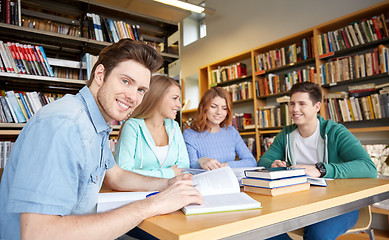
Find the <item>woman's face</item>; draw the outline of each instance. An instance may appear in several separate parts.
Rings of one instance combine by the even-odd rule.
[[[216,96],[212,101],[212,102],[209,109],[206,112],[206,116],[208,121],[211,125],[212,126],[220,126],[220,122],[221,124],[225,119],[227,115],[227,103],[225,99],[218,96]]]
[[[165,118],[171,119],[175,119],[176,117],[177,112],[179,111],[181,107],[181,103],[180,99],[181,95],[181,91],[179,87],[173,85],[171,86],[170,86],[166,92],[166,93],[162,99],[159,109],[161,115]]]

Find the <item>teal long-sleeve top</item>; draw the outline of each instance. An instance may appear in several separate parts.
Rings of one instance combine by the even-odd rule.
[[[178,165],[178,168],[189,168],[189,160],[187,150],[180,128],[177,122],[171,119],[165,119],[164,122],[165,128],[168,135],[169,143],[167,155],[166,159],[161,163],[158,159],[156,153],[156,145],[145,123],[144,119],[138,119],[132,118],[125,122],[121,130],[121,134],[115,149],[115,160],[119,167],[123,169],[135,172],[143,175],[155,177],[171,178],[175,176],[174,172],[170,167],[174,165]]]

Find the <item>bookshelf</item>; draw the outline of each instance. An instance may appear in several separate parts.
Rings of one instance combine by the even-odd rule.
[[[377,21],[377,15],[379,20],[382,14],[389,12],[389,0],[375,5],[299,32],[260,46],[250,50],[210,64],[199,69],[199,93],[201,97],[206,90],[212,86],[212,78],[215,70],[222,66],[239,62],[250,58],[248,75],[251,79],[253,86],[253,98],[242,104],[251,110],[256,127],[253,131],[256,140],[257,154],[256,158],[258,161],[261,155],[261,139],[270,136],[274,136],[282,130],[284,124],[265,127],[260,127],[261,119],[257,113],[258,109],[265,108],[269,106],[278,106],[276,99],[287,94],[294,81],[309,81],[320,84],[324,95],[340,91],[348,91],[348,87],[363,84],[373,83],[377,85],[382,85],[388,83],[389,76],[387,71],[377,71],[373,74],[366,74],[340,81],[324,82],[321,66],[338,59],[349,58],[358,54],[366,56],[367,52],[373,56],[378,52],[379,45],[389,46],[389,36],[382,35],[380,39],[371,39],[363,43],[359,41],[351,44],[340,49],[324,52],[319,47],[319,38],[343,30],[345,35],[343,41],[352,38],[349,25],[354,26],[355,23],[367,22],[371,21],[370,29],[375,31],[373,20]],[[340,122],[358,137],[362,135],[383,134],[387,136],[383,138],[379,137],[379,141],[389,143],[389,123],[388,118],[369,120]],[[235,79],[216,84],[222,86],[234,84]],[[327,112],[323,103],[320,112],[323,117],[327,118]],[[233,107],[234,111],[239,111],[240,104],[234,103]],[[385,22],[389,23],[389,14]],[[292,60],[285,60],[292,56]],[[289,80],[288,76],[292,76]]]
[[[168,74],[169,65],[179,60],[178,41],[171,42],[170,37],[177,34],[178,24],[134,13],[126,9],[94,1],[72,0],[68,1],[62,0],[51,0],[47,1],[39,0],[21,0],[18,10],[20,14],[19,20],[13,24],[0,21],[0,40],[5,43],[9,42],[42,47],[46,54],[48,62],[53,70],[55,76],[33,75],[7,71],[0,71],[0,90],[20,92],[36,92],[61,96],[68,93],[75,94],[85,85],[87,78],[86,72],[88,67],[83,60],[84,54],[98,55],[103,48],[110,45],[111,41],[105,36],[103,41],[98,40],[90,34],[94,29],[89,30],[90,23],[87,18],[87,13],[92,13],[105,19],[128,24],[125,26],[138,26],[138,38],[160,51],[164,61],[162,72]],[[0,122],[0,141],[15,141],[25,123]],[[120,126],[114,125],[111,138],[116,139],[119,133]],[[63,74],[56,74],[56,70],[64,70]],[[122,38],[127,36],[119,36]]]

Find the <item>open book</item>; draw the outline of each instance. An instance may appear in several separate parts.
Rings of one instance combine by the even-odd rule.
[[[246,193],[240,192],[240,187],[236,177],[233,171],[230,167],[225,167],[198,174],[193,177],[193,181],[196,187],[203,196],[204,201],[202,205],[191,204],[183,208],[182,210],[186,215],[210,213],[219,212],[257,209],[261,208],[261,203],[249,197]]]

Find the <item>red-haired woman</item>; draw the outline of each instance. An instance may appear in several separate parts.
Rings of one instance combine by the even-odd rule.
[[[211,170],[226,166],[235,167],[253,167],[257,166],[257,162],[236,129],[230,125],[232,121],[232,111],[231,107],[232,103],[229,93],[221,87],[212,87],[202,97],[197,110],[197,117],[194,121],[191,128],[184,131],[184,137],[189,156],[191,168],[201,168],[207,170]],[[235,159],[238,154],[239,160]]]

